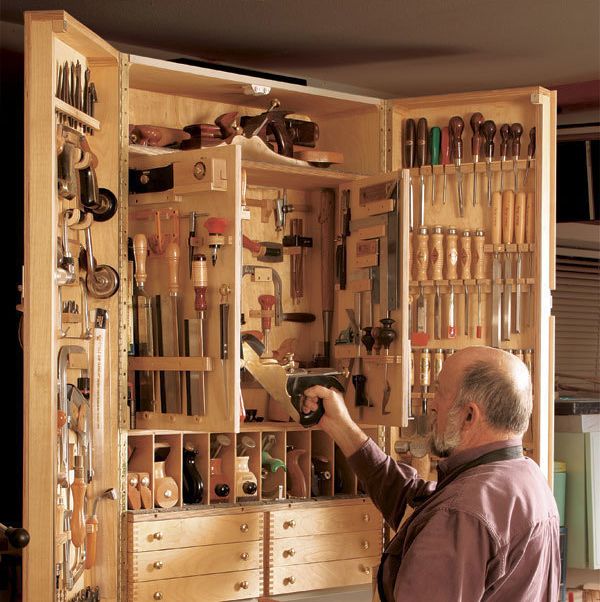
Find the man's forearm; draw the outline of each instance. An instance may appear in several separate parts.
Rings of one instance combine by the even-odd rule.
[[[354,422],[344,423],[337,423],[332,421],[327,426],[327,431],[346,457],[350,456],[360,449],[369,437]]]

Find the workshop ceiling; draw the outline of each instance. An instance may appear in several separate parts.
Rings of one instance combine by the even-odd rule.
[[[553,85],[599,79],[600,65],[600,2],[596,0],[504,0],[500,2],[480,0],[189,0],[1,0],[0,16],[3,22],[23,23],[23,10],[45,10],[64,9],[121,50],[131,51],[160,58],[193,57],[201,60],[308,79],[315,86],[327,81],[331,87],[341,89],[355,88],[381,96],[410,96],[538,84]]]

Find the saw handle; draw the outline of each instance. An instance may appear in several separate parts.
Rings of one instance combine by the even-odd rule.
[[[323,402],[322,398],[317,399],[318,408],[306,414],[302,412],[302,403],[305,398],[304,392],[309,388],[313,386],[320,385],[329,388],[333,388],[344,394],[344,388],[336,377],[329,375],[307,375],[288,379],[288,391],[291,397],[292,404],[298,411],[300,415],[300,423],[303,427],[308,428],[317,424],[325,413]]]
[[[175,296],[179,293],[179,272],[180,252],[179,245],[174,242],[170,242],[167,246],[165,254],[168,266],[169,282],[169,291],[170,295]]]

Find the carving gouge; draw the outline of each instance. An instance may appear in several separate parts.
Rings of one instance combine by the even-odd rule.
[[[458,200],[459,217],[464,217],[464,201],[462,183],[461,163],[463,155],[463,148],[462,135],[464,128],[464,122],[462,118],[458,116],[455,116],[450,119],[449,127],[452,137],[452,147],[453,159],[456,170],[456,177]]]
[[[446,204],[446,197],[447,177],[446,166],[450,161],[450,136],[448,127],[443,127],[441,130],[441,142],[440,146],[441,158],[441,163],[444,167],[443,168],[444,173],[443,186],[443,193],[442,204]]]
[[[416,158],[420,173],[420,225],[423,226],[425,222],[425,182],[422,167],[427,163],[428,149],[428,129],[427,120],[424,118],[420,118],[417,125],[417,143]]]
[[[473,134],[471,144],[473,167],[473,181],[472,202],[473,206],[476,206],[477,200],[477,175],[476,166],[479,159],[479,155],[482,142],[481,129],[484,122],[483,116],[479,111],[471,115],[470,124]]]
[[[521,136],[523,132],[523,126],[519,123],[513,123],[511,127],[512,141],[512,155],[513,161],[514,183],[514,189],[516,193],[518,190],[518,167],[517,163],[519,159],[521,142]]]
[[[494,151],[494,139],[496,132],[496,126],[494,122],[490,120],[486,120],[482,126],[482,131],[485,139],[484,146],[484,152],[486,164],[487,186],[488,206],[492,206],[492,172],[491,167]]]
[[[440,163],[440,151],[441,131],[439,127],[432,127],[430,131],[429,145],[431,158],[431,163],[432,167]],[[436,183],[436,176],[432,169],[432,189],[431,193],[432,205],[435,205]]]
[[[503,167],[507,157],[509,143],[512,135],[510,126],[507,122],[501,126],[500,131],[501,140],[500,147],[501,165],[500,188],[501,194],[504,190],[503,182],[504,178],[504,174]]]
[[[512,285],[511,283],[512,275],[512,260],[511,255],[505,247],[505,251],[504,288],[502,310],[503,314],[502,321],[502,340],[510,340],[511,328]],[[502,196],[502,242],[506,245],[512,244],[514,233],[514,216],[515,196],[513,190],[505,190]]]
[[[526,169],[523,181],[523,187],[525,187],[527,180],[530,167],[531,160],[535,157],[536,139],[536,128],[532,127],[530,131],[530,141],[528,147],[528,155],[527,160]]]

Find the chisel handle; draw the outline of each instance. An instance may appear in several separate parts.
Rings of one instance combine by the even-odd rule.
[[[482,142],[481,128],[484,122],[484,116],[479,112],[477,112],[472,115],[470,120],[470,124],[473,134],[471,142],[471,149],[473,160],[473,162],[477,162],[479,155]]]
[[[525,239],[526,243],[531,244],[535,242],[535,194],[532,192],[527,193],[526,204],[525,229]]]
[[[521,137],[523,132],[523,128],[522,124],[518,123],[513,123],[511,126],[512,148],[512,156],[515,160],[519,158],[520,153],[521,141]]]
[[[440,226],[435,226],[430,237],[431,245],[429,256],[430,257],[431,271],[431,278],[434,280],[439,280],[443,279],[444,252],[443,247],[443,237],[444,239],[443,228]]]
[[[196,312],[206,311],[207,307],[207,301],[206,297],[207,287],[207,263],[205,255],[199,255],[192,261],[192,283],[195,293],[194,307]]]
[[[457,230],[451,226],[447,231],[446,238],[446,278],[449,280],[454,280],[458,278],[458,249],[457,245],[458,241],[458,237]]]
[[[440,151],[441,131],[439,127],[432,127],[430,130],[429,144],[431,159],[431,165],[438,165],[440,162]]]
[[[482,125],[482,131],[484,138],[484,154],[487,160],[492,160],[494,153],[494,140],[496,133],[496,126],[493,120],[486,120]]]
[[[443,127],[441,130],[441,141],[440,145],[441,159],[441,164],[446,165],[450,163],[450,136],[448,127]]]
[[[504,160],[507,156],[509,143],[512,135],[511,132],[511,128],[508,123],[504,123],[500,129],[500,135],[501,139],[500,146],[500,155]]]
[[[429,349],[422,349],[420,354],[420,358],[419,383],[422,388],[426,388],[430,387],[431,383],[431,353]]]
[[[87,486],[83,474],[83,458],[80,456],[75,456],[75,476],[70,488],[73,502],[71,524],[71,539],[72,543],[76,548],[80,548],[84,544],[86,533],[84,507],[84,502]]]
[[[470,231],[467,230],[462,232],[460,244],[461,247],[460,252],[461,278],[465,280],[471,279],[472,246],[472,239]]]
[[[529,137],[530,139],[528,147],[528,156],[530,159],[534,158],[535,154],[536,146],[536,129],[537,128],[533,127],[530,130]]]
[[[165,253],[168,267],[169,287],[169,291],[170,295],[175,296],[179,293],[179,274],[180,252],[179,245],[174,242],[170,242],[167,246]]]
[[[407,119],[405,123],[403,153],[403,168],[411,168],[414,166],[415,158],[416,134],[416,127],[414,119]]]
[[[515,197],[514,220],[514,231],[515,243],[519,245],[524,243],[525,239],[525,224],[526,202],[526,193],[522,192],[518,192]]]
[[[502,242],[505,244],[510,244],[513,242],[514,232],[514,225],[515,195],[513,190],[505,190],[502,195]]]
[[[485,278],[485,257],[484,252],[485,236],[483,230],[476,230],[472,243],[473,249],[472,255],[473,267],[473,277],[478,280]]]
[[[459,116],[453,116],[449,122],[449,129],[452,136],[452,147],[453,159],[455,163],[460,163],[463,157],[463,146],[462,135],[464,128],[464,120]]]
[[[147,280],[146,263],[148,246],[147,237],[143,234],[136,234],[133,238],[133,247],[135,263],[135,275],[136,281],[139,287],[143,287]]]
[[[86,519],[86,551],[85,568],[90,569],[95,565],[97,544],[98,522],[97,516],[93,515]]]
[[[420,118],[417,125],[417,143],[416,156],[417,166],[421,167],[427,164],[428,148],[428,126],[426,118]]]
[[[428,228],[422,227],[418,229],[417,240],[416,269],[416,280],[427,280],[427,271],[429,260],[429,239]]]
[[[492,214],[491,239],[493,245],[497,245],[501,244],[502,238],[502,196],[500,192],[497,191],[492,194],[492,205],[491,210]]]

